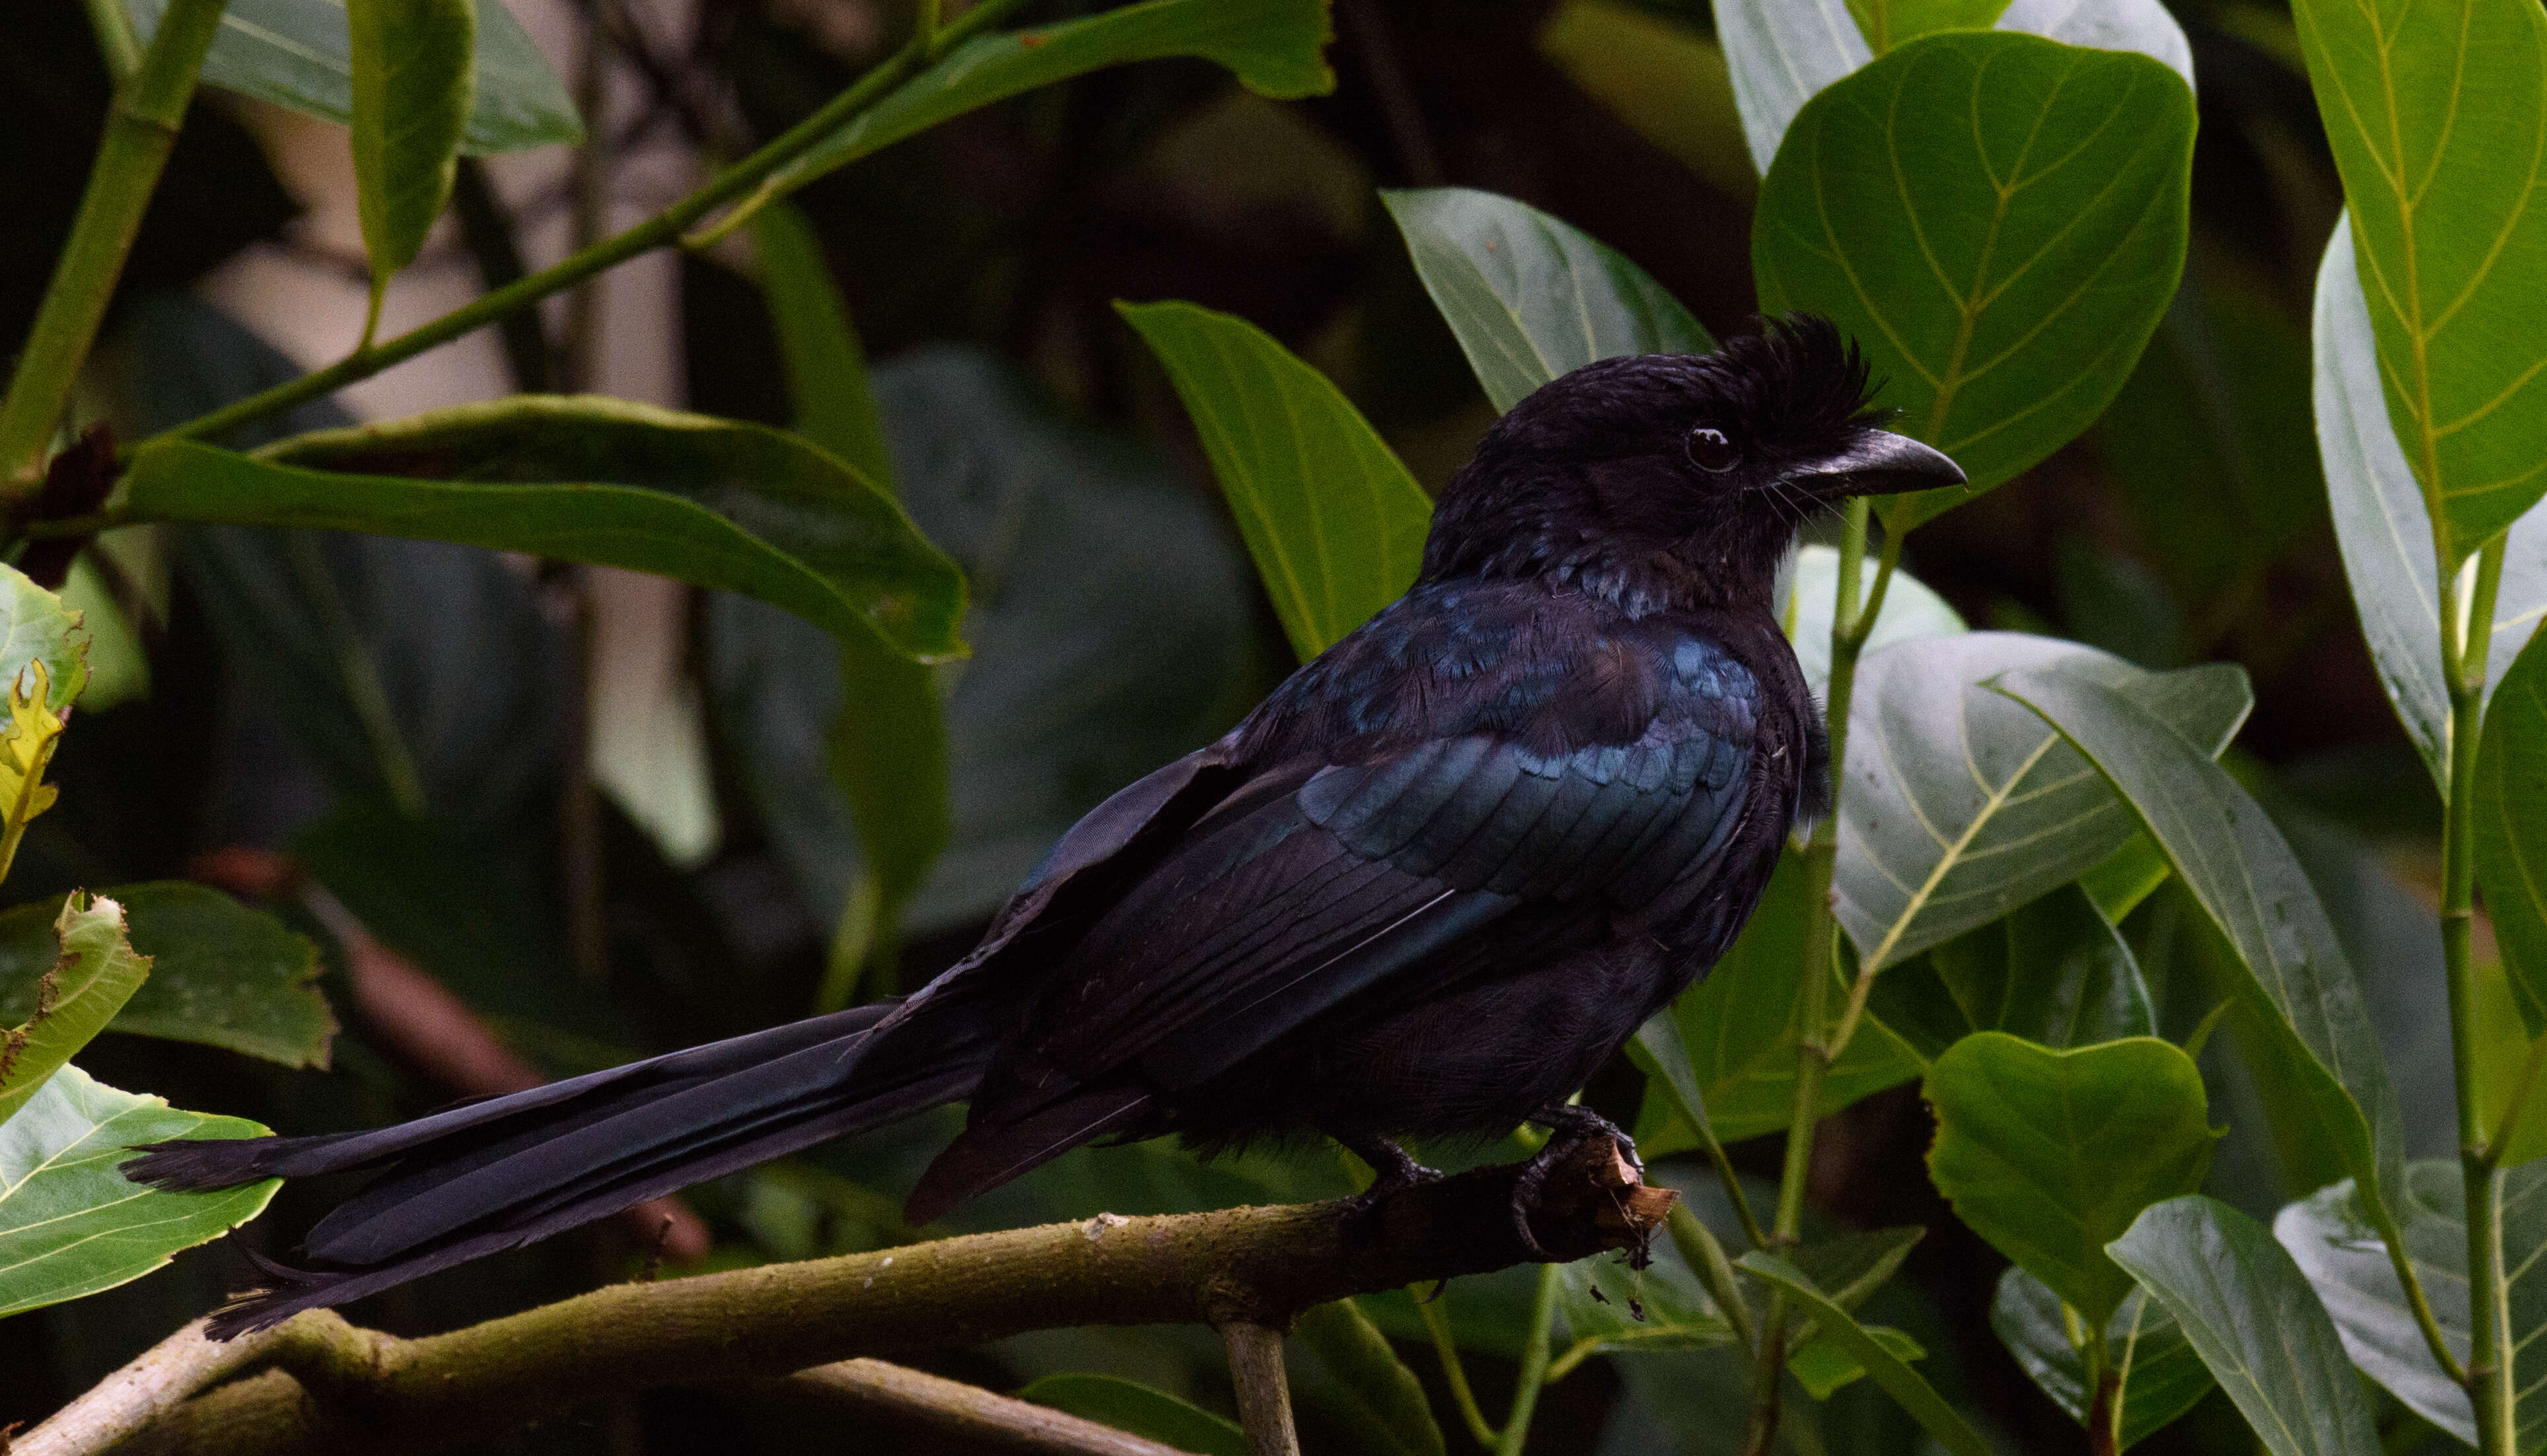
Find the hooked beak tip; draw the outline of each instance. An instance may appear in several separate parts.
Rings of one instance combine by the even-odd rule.
[[[1849,446],[1799,473],[1821,494],[1834,498],[1969,485],[1968,477],[1949,456],[1921,442],[1887,430],[1862,430]]]

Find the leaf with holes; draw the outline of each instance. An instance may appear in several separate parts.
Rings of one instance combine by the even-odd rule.
[[[1880,58],[1806,103],[1764,182],[1754,221],[1753,256],[1764,310],[1801,309],[1831,317],[1864,348],[1886,403],[1905,411],[1899,427],[1956,458],[1971,484],[1904,496],[1885,509],[1891,528],[1902,531],[2013,476],[2085,429],[2120,389],[2174,293],[2184,258],[2194,113],[2189,88],[2162,64],[2138,53],[2082,49],[2017,34],[1954,32],[1931,35]]]
[[[1566,223],[1509,198],[1461,187],[1382,192],[1426,288],[1458,341],[1487,396],[1498,410],[1507,410],[1546,382],[1598,360],[1636,353],[1711,353],[1715,342],[1679,303],[1635,264]]]
[[[49,926],[50,955],[28,1001],[27,1020],[0,1034],[0,1125],[25,1109],[67,1060],[101,1032],[140,986],[150,971],[150,958],[135,953],[128,939],[124,907],[112,899],[67,897]]]
[[[2504,321],[2547,316],[2547,11],[2533,0],[2468,0],[2444,6],[2399,0],[2301,0],[2292,7],[2299,41],[2347,200],[2357,271],[2372,329],[2387,417],[2435,525],[2433,539],[2443,569],[2451,569],[2547,494],[2547,336]]]
[[[1237,317],[1184,302],[1116,305],[1166,367],[1198,434],[1280,621],[1300,658],[1310,659],[1407,590],[1417,576],[1432,505],[1387,445],[1333,384],[1263,331]]]
[[[2088,871],[2130,841],[2139,824],[2084,760],[2037,718],[1983,686],[2002,672],[2048,667],[2128,690],[2212,753],[2226,745],[2252,703],[2240,672],[2224,666],[2153,675],[2078,643],[2014,634],[1976,633],[1902,642],[1863,659],[1851,709],[1850,745],[1840,803],[1840,844],[1834,879],[1835,912],[1861,957],[1883,970],[1997,918]]]

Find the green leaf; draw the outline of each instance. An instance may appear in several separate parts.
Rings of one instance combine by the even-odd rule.
[[[1800,1271],[1777,1257],[1757,1250],[1746,1253],[1736,1262],[1742,1268],[1780,1288],[1816,1323],[1821,1333],[1854,1358],[1872,1380],[1895,1400],[1953,1456],[1991,1456],[1992,1448],[1926,1381],[1882,1344]]]
[[[2078,883],[2107,922],[2118,925],[2163,884],[2172,870],[2164,854],[2144,829],[2082,877]]]
[[[1244,319],[1184,302],[1115,305],[1163,362],[1193,422],[1280,621],[1300,658],[1310,659],[1404,592],[1418,573],[1431,508],[1428,499],[1376,432],[1325,377]]]
[[[1827,546],[1809,544],[1800,547],[1778,610],[1808,685],[1818,701],[1827,693],[1832,621],[1837,595],[1839,552]],[[1897,567],[1878,616],[1861,650],[1861,656],[1902,641],[1962,635],[1970,630],[1961,616],[1932,589]],[[1861,596],[1870,584],[1871,572],[1860,583]]]
[[[341,125],[350,124],[354,110],[352,44],[346,0],[229,0],[201,73],[202,81]],[[468,155],[486,155],[582,140],[584,130],[564,85],[502,0],[477,0],[477,29],[470,104],[460,149]],[[147,44],[167,8],[168,0],[123,0],[140,43]]]
[[[974,351],[935,346],[877,367],[872,376],[906,506],[926,535],[956,557],[975,587],[964,630],[977,650],[943,694],[953,838],[902,914],[908,933],[927,936],[978,923],[1000,905],[1063,831],[1115,789],[1223,732],[1262,690],[1251,569],[1216,506],[1193,492],[1150,443],[1096,430],[1059,410],[1008,367]],[[756,813],[803,904],[829,925],[869,871],[858,826],[834,771],[834,728],[848,705],[864,702],[870,723],[887,708],[864,687],[842,685],[839,644],[810,624],[759,603],[720,593],[707,609],[707,679],[713,709]]]
[[[2129,841],[2138,827],[2129,811],[2055,730],[1982,685],[2004,671],[2054,667],[2142,694],[2179,730],[2216,753],[2236,731],[2251,702],[2240,673],[2225,666],[2157,676],[2076,643],[2015,634],[1976,633],[1902,642],[1862,659],[1851,709],[1850,747],[1840,805],[1840,843],[1834,881],[1836,915],[1863,959],[1882,970],[1997,918],[2090,870]]]
[[[1291,1334],[1319,1356],[1363,1423],[1363,1432],[1379,1450],[1411,1456],[1445,1456],[1446,1444],[1420,1382],[1396,1354],[1384,1335],[1349,1297],[1303,1311],[1295,1321]]]
[[[2300,43],[2349,207],[2348,216],[2391,424],[2433,520],[2436,556],[2449,570],[2547,494],[2547,339],[2498,321],[2547,315],[2547,211],[2536,207],[2536,193],[2547,184],[2547,12],[2532,0],[2472,0],[2442,7],[2401,0],[2303,0],[2292,8]]]
[[[1017,1393],[1018,1397],[1201,1456],[1245,1456],[1249,1448],[1237,1423],[1148,1386],[1114,1376],[1073,1373],[1041,1377]]]
[[[1642,1270],[1628,1270],[1607,1259],[1583,1259],[1559,1268],[1558,1309],[1575,1348],[1620,1353],[1717,1347],[1733,1343],[1735,1335],[1695,1273],[1675,1253],[1658,1252],[1653,1262]]]
[[[59,713],[67,713],[87,685],[89,637],[78,612],[68,609],[59,596],[38,585],[15,567],[0,563],[0,682],[33,693],[28,664],[42,662],[46,684],[46,706]]]
[[[1462,187],[1381,192],[1381,197],[1403,235],[1419,276],[1453,332],[1488,397],[1499,411],[1508,410],[1540,385],[1590,363],[1626,354],[1713,352],[1716,343],[1686,309],[1636,265],[1567,223],[1509,198]]]
[[[2371,1420],[2368,1399],[2347,1361],[2328,1316],[2289,1255],[2256,1221],[2216,1200],[2191,1194],[2150,1207],[2107,1251],[2166,1310],[2272,1456],[2378,1456],[2382,1449]]]
[[[2184,258],[2194,113],[2190,89],[2163,65],[2138,53],[2081,49],[2012,33],[1935,34],[1876,60],[1807,103],[1764,181],[1754,221],[1753,254],[1763,309],[1824,313],[1858,341],[1905,431],[1954,456],[1971,479],[1968,487],[1919,492],[1886,508],[1892,529],[1906,529],[2017,474],[2089,426],[2121,387],[2175,291]]]
[[[2195,84],[2191,50],[2185,35],[2161,0],[2011,0],[1999,15],[1993,28],[2007,32],[2022,32],[2079,46],[2111,50],[2135,50],[2158,60],[2179,74],[2189,87]]]
[[[166,1193],[132,1183],[118,1171],[132,1145],[188,1138],[235,1139],[265,1135],[268,1130],[250,1121],[175,1110],[158,1097],[131,1094],[99,1083],[75,1067],[62,1067],[0,1130],[0,1317],[92,1294],[131,1281],[167,1263],[174,1252],[206,1242],[258,1215],[281,1183],[271,1179],[208,1193]]]
[[[1724,50],[1744,133],[1757,170],[1768,174],[1792,122],[1812,96],[1865,65],[1873,55],[1845,0],[1714,0],[1713,11],[1718,37]]]
[[[150,691],[149,663],[139,636],[95,561],[93,552],[84,552],[73,563],[59,596],[65,609],[76,613],[90,641],[86,655],[89,677],[80,702],[89,713],[101,712],[128,702],[147,699]]]
[[[820,176],[966,112],[1100,68],[1166,57],[1198,57],[1221,65],[1257,94],[1285,100],[1330,93],[1336,81],[1321,52],[1330,35],[1326,0],[1149,0],[1094,15],[1019,32],[974,37],[773,175],[744,207],[788,194]]]
[[[1672,1005],[1702,1100],[1717,1136],[1727,1144],[1788,1127],[1793,1113],[1807,890],[1802,858],[1792,852],[1784,855],[1753,915],[1733,945],[1698,985],[1683,992]],[[1919,1063],[1888,1030],[1874,1024],[1859,1033],[1822,1080],[1819,1100],[1822,1116],[1918,1074]],[[1695,1132],[1679,1117],[1675,1094],[1650,1083],[1636,1129],[1637,1144],[1651,1156],[1696,1147]],[[1845,988],[1834,979],[1835,994],[1845,995]]]
[[[371,268],[371,311],[366,330],[367,343],[390,279],[413,261],[447,202],[456,176],[456,156],[471,106],[477,0],[345,0],[350,30],[352,77],[351,134],[359,217]]]
[[[1898,1227],[1829,1235],[1793,1249],[1787,1260],[1843,1310],[1854,1311],[1890,1279],[1927,1231],[1920,1227]]]
[[[111,888],[101,893],[124,907],[132,949],[149,963],[148,977],[105,1025],[107,1031],[206,1044],[293,1067],[326,1068],[335,1022],[315,984],[320,972],[315,945],[269,914],[246,907],[218,891],[186,882],[151,882]],[[56,898],[0,911],[0,1020],[15,1021],[33,1013],[40,981],[59,953],[53,925],[64,903]]]
[[[1548,17],[1536,38],[1537,48],[1584,92],[1604,104],[1640,136],[1688,166],[1717,190],[1748,203],[1758,185],[1723,50],[1711,36],[1622,0],[1566,0]]]
[[[1968,1226],[2050,1287],[2093,1326],[2108,1322],[2133,1284],[2103,1251],[2151,1204],[2199,1188],[2215,1143],[2200,1072],[2184,1051],[2151,1036],[2063,1051],[1987,1030],[1955,1043],[1930,1069],[1923,1089],[1939,1124],[1927,1160],[1932,1180]]]
[[[828,262],[821,239],[800,208],[781,202],[765,209],[754,217],[754,244],[760,266],[760,281],[780,347],[796,433],[837,457],[881,489],[894,493],[895,471],[868,380],[865,354]]]
[[[2179,1417],[2214,1387],[2214,1379],[2164,1306],[2152,1301],[2145,1290],[2133,1288],[2105,1328],[2108,1356],[2123,1375],[2120,1446],[2125,1449]],[[1991,1305],[1990,1324],[2010,1353],[2044,1393],[2083,1426],[2089,1418],[2093,1399],[2082,1353],[2071,1344],[2060,1297],[2025,1269],[2011,1266],[2001,1276]]]
[[[2315,1288],[2331,1318],[2352,1363],[2419,1414],[2472,1445],[2478,1438],[2467,1392],[2440,1369],[2410,1312],[2390,1254],[2360,1204],[2349,1178],[2284,1207],[2274,1220],[2274,1234]],[[2539,1392],[2547,1349],[2535,1336],[2547,1324],[2547,1269],[2536,1255],[2547,1246],[2547,1164],[2531,1163],[2503,1174],[2503,1237],[2514,1353],[2513,1387],[2524,1394],[2515,1414],[2520,1452],[2538,1450],[2547,1402]],[[2471,1322],[2463,1172],[2457,1160],[2427,1159],[2408,1164],[2401,1195],[2405,1245],[2446,1342],[2463,1364],[2469,1358]]]
[[[2303,869],[2267,815],[2198,742],[2138,702],[2078,674],[2030,671],[2004,676],[1999,689],[2036,710],[2083,752],[2139,814],[2206,914],[2227,939],[2246,974],[2231,978],[2233,989],[2264,1033],[2254,1042],[2266,1061],[2255,1072],[2295,1090],[2329,1146],[2367,1192],[2380,1228],[2396,1231],[2383,1194],[2401,1177],[2404,1134],[2401,1112],[2352,970]]]
[[[962,576],[888,496],[830,455],[780,431],[600,397],[520,396],[422,414],[392,423],[295,437],[250,457],[186,442],[149,444],[136,453],[125,498],[136,518],[270,525],[420,537],[655,572],[751,595],[788,609],[844,639],[871,629],[903,654],[927,662],[961,655]]]
[[[901,906],[917,892],[952,835],[946,725],[937,685],[929,669],[905,659],[863,634],[840,640],[841,708],[829,733],[830,776],[849,805],[866,878],[848,899],[817,1009],[835,1009],[853,999],[857,970],[874,953],[892,954]],[[886,493],[895,493],[895,473],[869,384],[864,353],[812,226],[792,204],[780,202],[754,219],[763,287],[784,359],[797,433],[835,454]]]
[[[2007,0],[1850,0],[1849,9],[1874,54],[1884,54],[1922,36],[1944,30],[1987,30],[2007,7]]]
[[[2156,1034],[2150,991],[2128,944],[2080,887],[2063,886],[2003,917],[1931,949],[1924,957],[1892,968],[1874,982],[1868,1008],[1921,1057],[1932,1062],[1973,1033],[2000,1030],[2044,1047],[2070,1048]]]
[[[124,907],[112,899],[69,896],[51,922],[52,954],[39,981],[26,1021],[0,1035],[0,1125],[28,1105],[44,1083],[111,1021],[150,973],[150,958],[135,953],[127,939]]]
[[[1817,1332],[1789,1358],[1788,1369],[1815,1401],[1827,1401],[1834,1393],[1861,1378],[1866,1371],[1846,1346],[1828,1334]],[[1889,1327],[1864,1327],[1864,1332],[1896,1359],[1905,1363],[1925,1358],[1926,1350],[1908,1335]]]
[[[2385,407],[2368,306],[2363,297],[2352,229],[2338,224],[2328,243],[2317,280],[2313,346],[2317,434],[2337,538],[2362,631],[2391,703],[2446,801],[2451,728],[2450,696],[2441,655],[2439,590],[2430,515]],[[2547,612],[2547,504],[2535,505],[2510,526],[2487,657],[2489,695],[2495,692]],[[2458,582],[2461,602],[2468,602],[2473,582]]]
[[[2522,1007],[2547,1006],[2547,647],[2546,635],[2532,640],[2508,672],[2486,715],[2476,764],[2474,806],[2475,871],[2507,974],[2527,994],[2516,998]],[[2547,1028],[2531,1024],[2533,1036]]]

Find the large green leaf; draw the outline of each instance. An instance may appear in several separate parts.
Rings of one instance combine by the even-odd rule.
[[[1683,992],[1672,1005],[1699,1095],[1717,1137],[1727,1143],[1787,1128],[1793,1116],[1807,893],[1802,857],[1784,854],[1753,915],[1735,942],[1698,985]],[[1824,1115],[1918,1074],[1919,1061],[1885,1028],[1872,1024],[1859,1033],[1822,1079],[1818,1103]],[[1635,1131],[1638,1145],[1653,1156],[1698,1146],[1696,1132],[1679,1113],[1680,1097],[1661,1085],[1650,1083]],[[1834,996],[1846,990],[1834,980]]]
[[[2354,1184],[2346,1179],[2287,1206],[2275,1218],[2274,1233],[2316,1288],[2355,1365],[2427,1419],[2474,1445],[2477,1430],[2466,1391],[2440,1369],[2409,1310],[2393,1262],[2355,1196]],[[2513,1386],[2518,1395],[2515,1450],[2532,1453],[2547,1442],[2547,1163],[2533,1162],[2504,1172],[2501,1222],[2513,1338]],[[2409,1164],[2401,1197],[2406,1247],[2444,1338],[2462,1364],[2469,1358],[2471,1323],[2463,1170],[2455,1159],[2428,1159]]]
[[[1992,1446],[1923,1378],[1878,1340],[1797,1267],[1757,1249],[1741,1256],[1739,1267],[1779,1288],[1815,1322],[1820,1336],[1832,1341],[1854,1358],[1872,1380],[1895,1400],[1953,1456],[1993,1456]]]
[[[149,974],[150,958],[135,954],[127,937],[124,908],[110,898],[88,899],[75,895],[66,899],[47,927],[51,954],[44,964],[24,1021],[0,1034],[0,1125],[27,1106],[47,1080],[112,1020]]]
[[[2105,1328],[2108,1357],[2123,1376],[2120,1448],[2127,1448],[2184,1413],[2216,1384],[2165,1307],[2150,1299],[2145,1290],[2135,1288],[2124,1300]],[[1991,1306],[1990,1325],[2012,1356],[2045,1393],[2082,1425],[2089,1419],[2093,1398],[2081,1349],[2071,1343],[2060,1297],[2024,1268],[2012,1266],[2001,1275]]]
[[[1976,1031],[2007,1032],[2044,1047],[2070,1048],[2156,1034],[2152,1000],[2129,945],[2079,884],[2064,885],[1998,919],[1931,949],[1926,955],[1889,969],[1874,983],[1868,1007],[1903,1042],[1931,1062]]]
[[[2007,0],[1849,0],[1849,9],[1872,52],[1881,55],[1922,36],[1945,30],[1983,30],[1991,28],[2007,5]]]
[[[101,893],[124,906],[132,949],[149,962],[148,975],[104,1030],[213,1045],[293,1067],[326,1068],[335,1022],[315,984],[320,972],[315,946],[272,917],[206,887],[182,882],[153,882],[111,888]],[[0,1022],[17,1022],[33,1011],[41,978],[59,954],[53,924],[63,903],[56,898],[0,911]]]
[[[2547,1006],[2547,647],[2544,634],[2522,650],[2486,715],[2476,767],[2475,804],[2469,808],[2475,821],[2475,869],[2506,970],[2525,993],[2522,1006]]]
[[[1446,1456],[1446,1442],[1419,1380],[1391,1347],[1385,1335],[1350,1297],[1303,1311],[1294,1322],[1291,1335],[1317,1354],[1360,1425],[1366,1444],[1387,1456]]]
[[[912,934],[934,934],[977,922],[996,908],[1068,826],[1112,791],[1223,731],[1261,689],[1249,566],[1227,528],[1149,444],[1095,430],[1055,409],[1026,382],[978,352],[936,347],[878,366],[872,378],[904,503],[924,533],[956,557],[976,587],[964,630],[976,650],[944,693],[953,838],[902,914]],[[707,612],[708,677],[714,708],[752,803],[804,904],[830,922],[869,871],[850,805],[835,774],[835,727],[853,705],[871,721],[886,708],[854,671],[844,687],[837,644],[818,628],[763,604],[720,594]]]
[[[2547,13],[2533,0],[2467,0],[2446,6],[2400,0],[2302,0],[2292,7],[2299,40],[2349,206],[2348,215],[2390,421],[2434,521],[2433,545],[2449,570],[2547,494],[2547,338],[2502,321],[2547,316],[2547,210],[2536,205],[2547,180]]]
[[[2368,1193],[2380,1228],[2396,1230],[2384,1196],[2402,1174],[2403,1117],[2352,969],[2302,866],[2262,809],[2210,756],[2209,747],[2124,694],[2077,674],[2035,671],[2008,674],[1999,689],[2038,712],[2085,754],[2136,812],[2207,916],[2228,940],[2245,974],[2231,977],[2235,991],[2252,1014],[2265,1063],[2256,1072],[2294,1090],[2331,1149]]]
[[[1563,221],[1506,197],[1461,187],[1383,192],[1381,196],[1409,247],[1418,274],[1458,341],[1489,400],[1504,411],[1549,381],[1601,359],[1629,354],[1711,352],[1715,342],[1684,307],[1632,262]]]
[[[390,278],[413,261],[450,196],[474,88],[473,56],[479,0],[346,0],[350,34],[352,76],[351,135],[360,226],[370,260],[372,323],[376,318]]]
[[[2242,1213],[2207,1197],[2192,1194],[2152,1206],[2108,1250],[2170,1315],[2272,1456],[2377,1456],[2382,1451],[2366,1398],[2324,1308],[2291,1257],[2263,1227]]]
[[[872,629],[897,650],[925,662],[959,655],[963,582],[952,562],[918,533],[894,501],[835,458],[780,431],[595,396],[515,398],[419,414],[394,423],[300,436],[250,457],[175,440],[138,450],[123,497],[135,518],[284,526],[420,537],[655,572],[761,597],[845,638]]]
[[[1828,545],[1808,544],[1800,548],[1785,585],[1787,595],[1777,607],[1807,683],[1819,701],[1827,694],[1832,619],[1836,604],[1839,553]],[[1925,638],[1959,636],[1970,630],[1962,618],[1938,593],[1903,570],[1895,569],[1880,612],[1861,650],[1861,656],[1901,642]],[[1860,594],[1868,584],[1861,578]]]
[[[1867,63],[1873,56],[1846,0],[1713,0],[1717,35],[1723,46],[1744,132],[1757,170],[1768,174],[1792,122],[1812,96]]]
[[[227,0],[220,28],[202,67],[202,81],[342,125],[353,115],[352,46],[346,0]],[[502,0],[477,0],[477,30],[470,105],[460,150],[474,156],[582,140],[583,129],[565,87]],[[147,44],[167,7],[168,0],[123,0],[140,43]]]
[[[1248,1445],[1237,1423],[1154,1388],[1117,1376],[1073,1373],[1045,1376],[1016,1393],[1019,1398],[1126,1431],[1198,1456],[1246,1456]]]
[[[64,1067],[45,1081],[33,1099],[0,1126],[0,1317],[114,1288],[162,1266],[177,1251],[211,1240],[260,1214],[281,1182],[271,1179],[208,1193],[166,1193],[132,1183],[118,1170],[135,1144],[190,1138],[232,1139],[261,1136],[269,1130],[246,1120],[180,1111],[154,1096],[130,1094],[97,1082],[75,1067]]]
[[[846,801],[856,825],[863,876],[847,899],[818,1008],[833,1009],[850,999],[857,968],[879,949],[891,952],[900,908],[917,892],[951,836],[946,725],[937,685],[930,669],[898,656],[863,634],[840,640],[841,710],[830,732],[831,777]],[[837,455],[887,493],[896,493],[895,473],[868,380],[864,352],[813,228],[794,205],[780,201],[757,215],[754,228],[764,293],[783,355],[797,433]]]
[[[1878,59],[1806,103],[1764,182],[1754,222],[1753,259],[1764,308],[1824,313],[1857,339],[1907,432],[1954,456],[1970,477],[1969,487],[1921,492],[1888,508],[1888,519],[1901,530],[2013,476],[2085,429],[2119,390],[2174,292],[2184,259],[2194,114],[2189,88],[2163,65],[2138,53],[2082,49],[2013,33],[1948,32],[1927,37]]]
[[[1165,365],[1191,417],[1274,607],[1299,657],[1312,657],[1404,592],[1415,579],[1430,519],[1430,503],[1403,466],[1354,406],[1325,377],[1247,321],[1189,303],[1116,304]]]
[[[2079,644],[2004,632],[1907,641],[1862,659],[1851,709],[1850,747],[1840,805],[1840,844],[1834,882],[1836,914],[1862,956],[1881,970],[1980,926],[2087,872],[2127,843],[2138,828],[2131,814],[2082,759],[2038,719],[1982,686],[2002,672],[2049,667],[2131,690],[2211,753],[2226,745],[2251,704],[2241,673],[2224,666],[2156,676]]]
[[[2449,792],[2450,696],[2442,660],[2438,576],[2430,515],[2385,406],[2369,309],[2362,293],[2352,229],[2339,223],[2328,243],[2315,286],[2314,390],[2317,433],[2336,534],[2365,641],[2392,704],[2445,800]],[[2495,691],[2547,613],[2547,503],[2533,506],[2510,526],[2487,655],[2488,693]],[[2463,604],[2473,583],[2458,582]]]
[[[2134,1038],[2063,1051],[2042,1047],[1994,1030],[1959,1041],[1931,1067],[1923,1086],[1939,1127],[1927,1156],[1931,1179],[1968,1226],[2040,1279],[2094,1327],[2109,1321],[2133,1284],[2103,1251],[2148,1205],[2199,1188],[2214,1143],[2201,1074],[2185,1052],[2156,1038]]]
[[[1190,55],[1218,63],[1257,93],[1283,100],[1328,93],[1336,81],[1321,52],[1330,35],[1326,0],[1149,0],[1027,31],[974,37],[773,175],[755,194],[755,201],[783,196],[822,175],[966,112],[1096,69],[1150,59]]]

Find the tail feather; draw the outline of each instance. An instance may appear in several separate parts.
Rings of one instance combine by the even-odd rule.
[[[983,1036],[925,1037],[930,1055],[873,1058],[871,1032],[893,1007],[880,1004],[699,1048],[586,1077],[450,1108],[401,1127],[327,1138],[159,1144],[123,1167],[134,1180],[187,1188],[218,1187],[268,1176],[389,1165],[390,1171],[321,1220],[306,1244],[313,1267],[298,1270],[259,1258],[264,1287],[222,1309],[210,1328],[221,1339],[275,1324],[303,1310],[341,1303],[486,1253],[524,1244],[692,1184],[971,1095],[992,1046]]]

